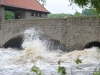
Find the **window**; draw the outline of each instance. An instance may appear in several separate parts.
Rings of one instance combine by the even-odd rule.
[[[41,13],[39,13],[39,17],[41,17]]]
[[[38,17],[38,13],[35,13],[35,16]]]
[[[20,13],[16,13],[15,15],[15,19],[21,19],[21,14]]]
[[[34,12],[31,12],[31,16],[34,16]]]

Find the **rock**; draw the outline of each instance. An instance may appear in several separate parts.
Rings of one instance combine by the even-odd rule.
[[[100,48],[100,42],[97,41],[94,41],[87,43],[84,47],[83,49],[88,49],[89,48],[96,47]]]

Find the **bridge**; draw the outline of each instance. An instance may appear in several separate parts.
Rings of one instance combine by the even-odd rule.
[[[54,38],[55,39],[59,40],[63,43],[67,45],[71,50],[79,50],[83,48],[85,44],[86,44],[92,41],[100,41],[100,19],[95,17],[72,17],[70,18],[66,18],[54,19],[40,18],[30,19],[26,19],[10,20],[4,20],[0,21],[0,45],[1,45],[9,39],[15,35],[17,35],[17,34],[22,32],[27,29],[32,28],[34,28],[38,30],[43,32],[43,33],[48,35]]]

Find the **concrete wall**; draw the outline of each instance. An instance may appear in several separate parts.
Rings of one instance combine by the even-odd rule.
[[[74,18],[70,18],[56,19],[31,19],[15,20],[11,20],[7,21],[3,20],[1,24],[0,37],[0,44],[2,44],[10,38],[18,33],[19,33],[29,28],[37,28],[35,29],[40,30],[46,34],[54,38],[59,40],[63,43],[67,44],[71,50],[74,49],[74,50],[77,49],[82,49],[85,44],[92,41],[100,41],[100,20],[98,18],[94,17],[72,17]]]

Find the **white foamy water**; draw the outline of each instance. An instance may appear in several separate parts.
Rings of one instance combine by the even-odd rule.
[[[66,53],[61,52],[63,53],[55,52],[49,52],[44,50],[40,47],[38,45],[33,45],[35,44],[34,42],[32,47],[32,45],[31,45],[25,49],[26,50],[21,51],[10,49],[2,49],[1,47],[0,52],[0,75],[26,75],[27,73],[32,75],[32,71],[31,73],[30,70],[33,65],[38,66],[43,73],[43,74],[48,75],[53,75],[51,74],[58,75],[57,73],[57,69],[59,65],[57,63],[59,60],[62,61],[60,65],[65,67],[68,74],[69,75],[88,75],[92,73],[96,67],[99,67],[100,59],[100,53],[95,49],[97,48],[87,49],[83,51],[80,51],[76,50],[72,52],[68,53],[64,52]],[[75,62],[75,61],[77,58],[78,57],[82,60],[82,64],[78,65]],[[81,68],[83,69],[81,70],[76,68],[77,66]],[[71,71],[72,69],[72,73]]]
[[[39,67],[43,74],[46,75],[59,75],[57,71],[59,65],[58,64],[58,63],[56,62],[61,61],[61,65],[60,66],[64,66],[66,69],[67,75],[92,75],[92,74],[97,67],[99,68],[100,64],[100,54],[99,49],[95,48],[82,50],[81,51],[77,50],[67,53],[68,52],[63,52],[59,50],[57,51],[51,52],[48,50],[46,50],[45,45],[43,42],[38,39],[32,40],[33,38],[29,42],[30,39],[25,37],[25,42],[24,40],[23,47],[26,49],[24,50],[11,49],[11,48],[6,49],[0,48],[0,75],[27,75],[27,74],[31,75],[35,75],[36,74],[30,71],[31,67],[35,65],[35,66]],[[79,64],[79,65],[75,63],[75,61],[78,57],[81,61],[82,59],[82,63]],[[83,68],[81,69],[77,69],[76,67]]]

